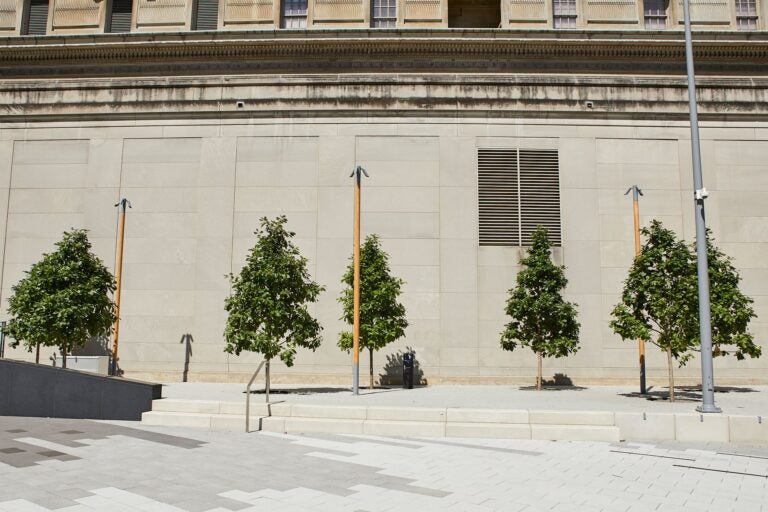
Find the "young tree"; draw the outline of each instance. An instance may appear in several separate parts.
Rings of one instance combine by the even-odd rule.
[[[651,342],[667,353],[670,399],[674,402],[674,382],[673,359],[677,359],[682,367],[691,356],[691,352],[698,337],[698,314],[690,299],[697,294],[695,259],[688,246],[677,238],[674,232],[663,227],[660,221],[653,220],[649,228],[643,228],[642,234],[647,239],[631,268],[624,285],[621,302],[615,306],[612,312],[613,319],[609,325],[624,340],[642,339]]]
[[[561,292],[567,284],[564,272],[564,267],[555,265],[551,259],[551,245],[545,228],[539,226],[532,236],[532,245],[527,255],[519,261],[525,267],[517,274],[517,286],[510,291],[510,296],[507,302],[506,312],[512,319],[501,336],[501,345],[503,349],[513,351],[518,345],[530,347],[537,356],[537,375],[536,384],[537,390],[541,389],[543,357],[563,357],[578,350],[578,340],[580,324],[577,320],[576,304],[564,301]]]
[[[658,346],[667,353],[670,393],[670,400],[674,402],[674,376],[672,360],[676,359],[681,367],[700,349],[697,270],[694,247],[678,240],[673,232],[664,228],[660,222],[655,220],[642,231],[647,241],[631,268],[622,293],[622,301],[616,305],[612,313],[614,319],[610,324],[614,331],[624,339],[644,339]],[[754,343],[753,336],[747,331],[748,323],[755,315],[750,298],[742,294],[738,287],[740,278],[729,257],[713,245],[708,232],[707,245],[710,286],[710,301],[713,355],[734,355],[740,360],[746,356],[759,357],[762,349]]]
[[[404,330],[408,325],[404,306],[397,301],[404,281],[391,275],[386,252],[382,250],[378,235],[369,235],[361,248],[360,263],[361,270],[360,281],[360,335],[359,350],[368,349],[370,358],[370,389],[374,387],[373,366],[373,353],[404,335]],[[351,261],[342,279],[342,283],[347,285],[338,301],[344,306],[342,319],[351,325],[353,321],[353,264]],[[340,332],[338,344],[340,348],[349,352],[353,347],[352,332]]]
[[[99,258],[90,252],[91,247],[85,230],[73,230],[63,234],[62,240],[56,243],[57,250],[45,255],[26,272],[26,276],[12,288],[13,294],[9,299],[9,312],[12,317],[6,328],[8,334],[14,339],[13,347],[23,342],[30,352],[37,348],[36,362],[39,362],[39,345],[59,347],[65,369],[67,365],[67,356],[74,348],[83,346],[90,338],[108,335],[115,320],[115,306],[110,296],[115,290],[115,279]]]
[[[255,245],[250,251],[245,265],[238,276],[229,275],[232,286],[231,295],[225,301],[225,309],[229,313],[225,329],[226,352],[238,355],[243,351],[250,351],[262,354],[266,363],[267,377],[267,388],[269,388],[269,365],[272,358],[279,357],[289,368],[293,363],[298,347],[316,350],[321,344],[321,326],[308,310],[308,305],[315,302],[324,288],[311,280],[307,267],[307,261],[290,240],[296,234],[285,230],[286,216],[281,216],[273,220],[262,217]]]

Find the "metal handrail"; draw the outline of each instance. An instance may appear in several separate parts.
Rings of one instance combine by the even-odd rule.
[[[258,374],[266,364],[265,375],[266,380],[265,385],[265,393],[268,410],[268,415],[271,415],[271,411],[269,411],[269,390],[270,386],[269,379],[269,360],[265,359],[260,364],[252,376],[246,388],[246,421],[245,432],[249,434],[250,406],[250,401],[251,387]]]

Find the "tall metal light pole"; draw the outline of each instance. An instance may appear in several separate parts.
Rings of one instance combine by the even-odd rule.
[[[131,204],[126,198],[122,198],[115,206],[118,207],[118,226],[115,273],[116,273],[116,285],[115,296],[116,316],[113,328],[112,365],[110,374],[114,376],[117,375],[118,365],[118,353],[119,333],[120,311],[121,288],[122,282],[122,266],[125,224],[126,208],[130,208]]]
[[[706,230],[704,200],[709,195],[703,185],[697,111],[696,93],[690,17],[689,0],[683,0],[684,11],[685,45],[691,133],[695,211],[699,312],[701,351],[702,393],[702,403],[696,410],[705,413],[718,413],[722,410],[716,406],[714,402],[713,364],[711,330],[710,295],[706,240]]]
[[[359,395],[359,347],[360,325],[360,222],[361,200],[361,178],[363,174],[368,177],[367,172],[360,166],[356,166],[350,177],[354,177],[355,181],[354,190],[354,216],[353,239],[353,344],[352,352],[353,372],[353,395]]]
[[[635,254],[637,258],[641,251],[640,230],[639,207],[639,196],[643,194],[641,189],[636,185],[632,185],[632,187],[625,192],[626,196],[631,190],[633,194],[634,234],[635,248]],[[647,394],[646,383],[645,345],[645,340],[638,339],[639,360],[640,374],[640,394]]]

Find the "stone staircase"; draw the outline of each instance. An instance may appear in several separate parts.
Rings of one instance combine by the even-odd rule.
[[[282,433],[321,433],[416,437],[455,437],[618,442],[622,431],[616,426],[614,412],[540,411],[484,409],[363,406],[344,406],[284,403],[266,404],[253,399],[251,403],[250,429]],[[143,414],[142,423],[149,425],[204,428],[215,430],[243,431],[245,427],[245,403],[191,400],[162,399],[153,401],[153,410]]]

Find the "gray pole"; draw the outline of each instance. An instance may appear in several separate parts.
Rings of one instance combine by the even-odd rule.
[[[702,388],[702,403],[696,410],[705,413],[718,413],[723,411],[714,404],[714,394],[709,281],[706,240],[706,231],[704,201],[708,194],[703,185],[697,111],[695,80],[690,19],[689,0],[684,0],[685,49],[686,57],[691,134],[695,211],[699,311],[701,350]]]

